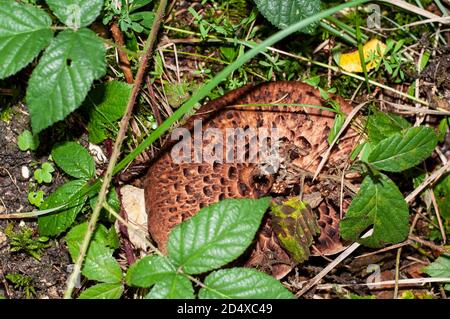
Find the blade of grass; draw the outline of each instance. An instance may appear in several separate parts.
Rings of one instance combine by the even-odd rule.
[[[371,93],[371,89],[370,87],[368,74],[364,54],[362,40],[362,35],[360,27],[360,20],[356,18],[356,34],[359,57],[361,62],[362,69],[364,74],[365,82],[367,86],[367,89],[369,94]]]
[[[195,106],[199,102],[205,97],[221,82],[229,76],[232,72],[236,70],[258,54],[274,44],[285,38],[289,35],[297,31],[314,22],[347,8],[357,6],[369,2],[369,0],[354,0],[323,11],[313,16],[309,17],[282,30],[271,36],[245,53],[234,62],[226,67],[210,81],[199,90],[185,103],[179,108],[139,145],[120,162],[117,165],[114,170],[114,174],[118,172],[128,165],[134,158],[166,132],[175,122],[179,120]]]
[[[347,42],[347,43],[352,45],[356,47],[357,43],[354,38],[353,38],[347,34],[342,31],[338,30],[330,24],[326,22],[321,21],[319,24],[320,26],[321,27],[331,33]]]

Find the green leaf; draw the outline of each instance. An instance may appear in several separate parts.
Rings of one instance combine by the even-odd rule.
[[[89,279],[107,283],[120,283],[122,279],[122,272],[119,264],[116,259],[112,256],[113,250],[100,243],[96,241],[90,242],[90,244],[82,270],[82,274]]]
[[[222,299],[226,298],[241,299],[294,299],[293,294],[287,289],[276,279],[266,274],[256,270],[248,268],[232,268],[215,271],[206,277],[204,284],[208,287],[200,289],[199,294],[199,299]]]
[[[320,12],[321,6],[321,0],[276,0],[278,1],[270,0],[255,0],[258,9],[265,18],[269,20],[272,24],[281,29],[287,28],[289,26],[316,14]],[[319,22],[314,22],[299,31],[306,33],[312,33],[316,28]]]
[[[122,117],[125,111],[128,99],[131,93],[132,86],[122,82],[116,81],[112,81],[97,86],[90,92],[83,106],[89,114],[89,121],[88,125],[89,139],[90,143],[98,144],[104,141],[108,136],[108,132],[117,132],[118,130],[116,122]],[[111,137],[115,137],[114,133]]]
[[[26,98],[30,112],[33,133],[36,134],[54,123],[63,119],[82,104],[94,80],[100,78],[106,72],[105,49],[103,43],[94,32],[88,29],[81,29],[77,31],[66,30],[59,33],[46,50],[30,78]]]
[[[34,135],[28,130],[24,130],[18,137],[18,146],[21,151],[25,151],[30,150],[34,151],[35,150],[39,147],[39,137],[38,135]]]
[[[153,1],[151,0],[134,0],[131,4],[130,2],[129,11],[130,13],[136,11],[141,8],[142,8],[147,5],[151,3]]]
[[[77,29],[81,27],[87,26],[94,22],[100,13],[103,5],[103,0],[91,0],[87,1],[83,0],[46,0],[46,1],[50,8],[60,21],[72,28]]]
[[[232,261],[242,254],[252,241],[270,202],[270,198],[256,199],[227,199],[204,208],[196,215],[175,227],[169,236],[168,247],[168,257],[178,266],[182,267],[187,274],[198,274],[218,268]]]
[[[46,236],[52,236],[60,234],[72,225],[77,215],[81,210],[86,199],[86,196],[80,196],[84,190],[87,182],[80,180],[75,180],[66,183],[60,187],[47,198],[40,207],[41,210],[44,210],[57,207],[68,203],[68,206],[56,212],[47,215],[39,216],[38,221],[38,226],[40,234]]]
[[[382,140],[389,137],[394,134],[402,131],[411,127],[411,125],[404,117],[394,114],[387,113],[375,111],[375,113],[369,116],[367,120],[367,128],[369,140],[372,144],[377,144]]]
[[[90,155],[88,151],[83,147],[77,143],[73,142],[64,142],[66,143],[57,146],[53,148],[52,153],[53,159],[58,166],[66,173],[71,176],[76,178],[81,179],[87,180],[94,177],[95,171],[95,164],[93,159]]]
[[[450,174],[445,175],[447,176],[441,178],[434,188],[434,192],[439,209],[440,213],[446,220],[450,220]]]
[[[194,290],[192,284],[190,280],[184,276],[179,274],[174,275],[164,278],[157,282],[151,290],[145,297],[147,299],[195,299]]]
[[[29,192],[27,198],[28,196],[28,201],[33,205],[37,207],[40,207],[44,200],[44,192],[40,190],[36,192]]]
[[[446,117],[441,120],[438,126],[438,142],[441,143],[445,141],[446,133],[447,135],[447,130],[450,118]]]
[[[108,192],[107,196],[106,201],[110,207],[114,209],[115,211],[119,211],[120,209],[120,202],[116,191],[114,187],[110,187],[110,189]],[[99,216],[100,220],[108,222],[113,223],[117,220],[116,219],[109,211],[104,208],[102,208]],[[93,210],[97,202],[98,196],[95,196],[99,194],[92,194],[92,195],[89,201],[89,205]]]
[[[122,295],[124,289],[121,283],[100,283],[90,287],[81,293],[78,299],[119,299]]]
[[[40,184],[45,183],[51,183],[52,179],[52,173],[54,172],[54,168],[53,167],[50,163],[46,162],[42,164],[41,168],[36,170],[34,173],[34,177],[36,181]]]
[[[149,287],[162,280],[170,277],[176,275],[176,269],[174,265],[165,257],[160,256],[156,255],[151,255],[143,258],[139,260],[135,263],[128,269],[126,277],[126,281],[128,285],[133,286],[145,288]]]
[[[408,221],[409,213],[408,206],[401,193],[393,181],[381,173],[375,177],[371,176],[366,176],[357,195],[353,199],[345,218],[340,223],[340,227],[341,235],[344,239],[358,241],[362,244],[371,247],[379,247],[386,243],[397,243],[403,241],[407,237],[409,229]],[[373,225],[373,233],[370,237],[361,239],[360,236],[362,232]]]
[[[332,129],[331,130],[330,132],[327,140],[330,145],[334,140],[337,134],[338,134],[342,127],[345,121],[345,115],[341,114],[336,114]]]
[[[107,239],[106,244],[107,246],[113,249],[118,249],[120,246],[120,239],[114,226],[114,224],[108,231],[107,235]]]
[[[407,129],[401,132],[395,134],[385,139],[378,143],[369,155],[367,162],[377,169],[392,172],[400,172],[415,166],[431,155],[437,144],[437,137],[433,129],[422,126]]]
[[[88,226],[87,222],[74,226],[67,234],[65,238],[69,252],[73,261],[77,260],[81,245],[87,231]],[[96,242],[102,245],[107,246],[108,240],[108,231],[106,227],[99,223],[93,235],[92,242]]]
[[[43,49],[48,46],[53,36],[51,28],[51,19],[43,10],[31,5],[15,2],[17,1],[6,1],[2,0],[0,4],[0,79],[3,79],[16,73],[30,63],[39,53]]]
[[[438,258],[432,263],[424,269],[424,272],[433,277],[449,278],[450,276],[450,255],[443,255]],[[445,289],[450,291],[450,284],[446,284]]]

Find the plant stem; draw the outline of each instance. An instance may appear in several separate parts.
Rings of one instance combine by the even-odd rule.
[[[120,152],[121,147],[127,130],[129,121],[131,117],[133,108],[146,70],[149,58],[152,56],[154,46],[167,3],[167,0],[161,0],[148,38],[145,44],[144,49],[145,55],[141,58],[135,80],[132,92],[128,101],[126,112],[120,123],[120,129],[114,146],[112,155],[105,174],[98,198],[88,225],[88,229],[81,245],[80,252],[68,281],[68,285],[63,298],[68,299],[72,297],[72,293],[77,279],[80,273],[83,262],[100,213],[107,195],[109,186]]]
[[[329,23],[321,21],[319,25],[324,29],[329,32],[335,35],[336,36],[341,38],[350,44],[354,46],[358,45],[357,44],[357,42],[350,36],[342,31],[340,31],[335,28]]]

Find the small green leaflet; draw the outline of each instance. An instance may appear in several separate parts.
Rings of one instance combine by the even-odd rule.
[[[113,295],[120,297],[123,288],[119,287],[122,281],[122,271],[117,261],[112,255],[114,250],[108,247],[108,231],[105,226],[100,224],[95,231],[87,252],[82,269],[82,274],[89,279],[111,284],[118,284],[115,286],[101,286],[88,290],[85,291],[86,295],[85,298],[95,298],[91,296],[99,294]],[[83,223],[72,228],[65,237],[70,254],[74,262],[78,257],[80,248],[86,234],[88,225],[87,223]]]
[[[18,137],[18,146],[21,151],[25,151],[29,150],[33,151],[37,149],[39,146],[40,141],[39,140],[39,136],[37,135],[32,135],[32,133],[28,130],[24,130]]]
[[[226,199],[220,202],[201,209],[198,214],[174,228],[169,237],[168,248],[168,256],[177,267],[182,267],[187,274],[197,274],[209,271],[225,265],[240,256],[251,243],[260,224],[263,216],[269,206],[270,198],[262,198],[257,200],[253,199]]]
[[[56,122],[61,120],[82,104],[94,80],[100,78],[106,72],[105,48],[102,42],[93,31],[86,29],[81,29],[77,31],[66,30],[59,33],[44,53],[38,65],[34,70],[29,81],[26,98],[30,110],[31,122],[34,135]]]
[[[450,278],[450,255],[443,255],[438,258],[432,263],[424,269],[424,272],[431,276],[431,277]],[[450,284],[446,284],[445,287],[446,290],[450,291]]]
[[[340,227],[341,235],[344,239],[349,240],[357,241],[369,247],[379,247],[387,243],[397,243],[406,239],[409,229],[409,211],[408,206],[401,193],[393,181],[381,173],[375,177],[371,176],[366,176],[357,195],[353,199],[345,218],[340,223]],[[362,232],[373,225],[373,233],[370,237],[361,239]]]
[[[177,273],[177,270],[173,264],[166,257],[155,255],[151,255],[143,258],[132,265],[127,272],[126,279],[127,283],[131,286],[147,288],[154,285],[150,292],[145,298],[152,299],[194,299],[194,291],[190,280],[183,275]]]
[[[114,250],[109,248],[103,244],[96,241],[92,241],[89,246],[83,266],[82,270],[82,274],[91,280],[94,280],[106,283],[120,283],[122,279],[122,272],[120,266],[117,261],[112,255]]]
[[[186,276],[179,274],[163,278],[158,282],[154,285],[150,292],[144,297],[147,299],[195,299],[194,290],[191,282]]]
[[[122,295],[124,289],[121,283],[111,283],[113,284],[105,283],[101,283],[90,287],[81,293],[78,299],[119,299]]]
[[[283,29],[299,21],[319,13],[321,9],[321,0],[254,0],[257,6],[262,15],[278,28]],[[315,22],[300,30],[302,32],[312,34],[316,28],[319,22]]]
[[[331,130],[330,132],[327,140],[330,146],[339,132],[341,130],[346,118],[345,119],[345,115],[341,114],[337,113],[339,114],[336,114],[332,129]]]
[[[3,79],[16,73],[30,63],[39,53],[43,49],[48,46],[53,36],[51,28],[51,19],[45,11],[34,6],[18,2],[11,0],[7,1],[4,0],[0,2],[0,79]]]
[[[81,211],[87,196],[81,196],[87,183],[82,180],[74,180],[66,183],[60,187],[47,198],[40,207],[41,210],[45,210],[67,204],[69,205],[54,213],[38,217],[38,226],[40,234],[44,236],[52,236],[60,234],[72,225],[77,215]]]
[[[134,263],[127,271],[126,280],[129,286],[133,286],[145,288],[149,287],[162,280],[176,275],[176,269],[174,265],[165,257],[155,255],[147,256]]]
[[[108,132],[116,133],[118,129],[117,121],[123,116],[129,96],[130,96],[132,86],[128,84],[118,81],[112,81],[96,86],[88,95],[82,107],[88,113],[89,117],[88,129],[90,142],[96,144],[103,142],[108,136]],[[113,137],[115,135],[111,134],[109,135]]]
[[[73,142],[64,142],[66,143],[57,146],[53,148],[52,153],[52,157],[55,162],[64,172],[73,177],[85,180],[89,180],[90,178],[94,177],[95,171],[95,164],[93,159],[90,155],[88,151],[83,147],[77,143]]]
[[[266,274],[250,268],[233,268],[231,269],[225,269],[216,271],[208,275],[205,281],[206,288],[201,288],[199,294],[199,299],[222,299],[226,298],[241,299],[293,299],[294,297],[292,293],[280,284],[278,280]]]
[[[78,257],[79,252],[82,241],[85,236],[87,231],[88,223],[86,222],[75,226],[66,234],[65,238],[72,261],[76,261]],[[103,225],[99,224],[96,229],[94,233],[92,241],[95,241],[103,245],[108,246],[108,232],[107,228]]]
[[[400,172],[415,166],[430,156],[437,144],[437,136],[433,129],[422,126],[407,129],[401,132],[394,134],[378,143],[368,156],[367,162],[377,169],[392,172]]]
[[[402,130],[410,128],[411,124],[407,120],[401,116],[394,114],[387,113],[376,111],[371,116],[370,114],[367,120],[367,129],[369,141],[374,145],[378,143],[382,140],[389,137],[394,134],[402,131]]]
[[[450,174],[448,174],[443,177],[439,181],[434,188],[434,192],[439,209],[441,214],[446,220],[450,220]]]
[[[103,0],[88,0],[90,1],[82,0],[46,0],[46,1],[50,8],[57,17],[62,22],[69,27],[76,29],[86,26],[90,25],[97,18],[100,13],[103,6]]]
[[[51,183],[52,179],[52,173],[55,171],[53,167],[50,163],[46,162],[42,164],[41,168],[35,170],[34,174],[33,175],[34,179],[40,184],[45,183]]]

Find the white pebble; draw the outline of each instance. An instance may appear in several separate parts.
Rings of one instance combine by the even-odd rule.
[[[30,178],[30,171],[28,167],[26,166],[22,166],[21,169],[21,173],[23,178],[27,180]]]

